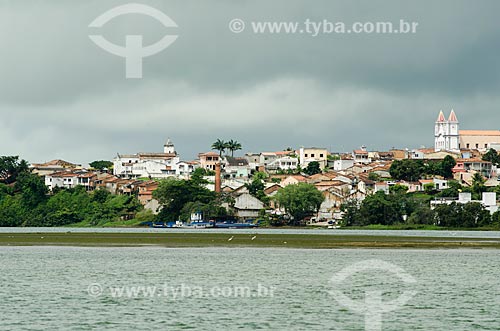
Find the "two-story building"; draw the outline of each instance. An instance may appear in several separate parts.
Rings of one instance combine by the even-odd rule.
[[[176,176],[178,172],[177,167],[180,162],[180,158],[175,150],[174,144],[168,139],[164,145],[164,149],[163,153],[148,153],[126,154],[118,154],[113,161],[113,174],[118,177],[131,179],[138,178],[164,178]],[[191,171],[195,168],[189,168],[188,166],[187,171]]]
[[[300,163],[301,168],[306,168],[311,162],[315,161],[319,163],[321,169],[326,168],[327,164],[327,158],[329,153],[327,149],[323,148],[312,147],[308,148],[301,147],[298,152]]]
[[[215,171],[216,164],[221,163],[221,157],[219,153],[213,152],[208,152],[204,153],[199,153],[198,155],[200,167],[207,170],[214,171]]]

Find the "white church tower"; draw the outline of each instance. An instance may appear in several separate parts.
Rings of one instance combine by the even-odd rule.
[[[175,148],[173,143],[171,142],[170,138],[168,138],[164,145],[164,153],[167,154],[176,154]]]
[[[442,111],[439,112],[438,118],[435,124],[435,151],[444,151],[459,152],[460,148],[459,143],[459,123],[456,115],[453,109],[452,109],[447,121]]]

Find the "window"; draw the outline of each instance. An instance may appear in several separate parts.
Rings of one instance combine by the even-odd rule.
[[[311,157],[314,158],[315,156],[315,154],[311,154]]]
[[[466,145],[467,150],[468,149],[470,148],[470,144],[468,142]]]
[[[320,157],[323,158],[324,156],[324,154],[320,154]]]
[[[479,148],[479,144],[477,142],[476,145],[476,149]]]
[[[305,154],[305,157],[308,157],[308,154]]]
[[[484,148],[487,149],[488,148],[488,144],[485,144]]]

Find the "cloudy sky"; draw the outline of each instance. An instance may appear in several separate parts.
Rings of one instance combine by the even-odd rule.
[[[193,159],[198,152],[209,150],[211,143],[218,138],[239,140],[246,151],[268,151],[301,146],[322,146],[334,151],[347,151],[364,144],[370,149],[408,148],[433,145],[433,124],[441,108],[446,112],[454,108],[464,129],[499,129],[500,81],[500,2],[496,1],[301,1],[280,0],[244,1],[225,0],[211,1],[137,1],[162,11],[179,26],[167,28],[152,17],[138,14],[121,15],[99,28],[88,27],[94,19],[111,8],[128,3],[124,1],[55,1],[0,0],[0,155],[18,155],[34,163],[58,158],[83,163],[98,159],[111,159],[119,152],[161,151],[166,138],[171,137],[183,159]],[[419,23],[416,34],[321,34],[315,37],[308,34],[253,34],[251,21],[303,22],[308,19],[315,21],[346,22],[389,21],[398,24],[400,19]],[[143,59],[143,79],[125,79],[125,59],[106,52],[89,39],[88,34],[101,34],[112,43],[124,45],[126,35],[142,35],[145,45],[153,44],[166,35],[178,35],[178,39],[161,53]],[[236,17],[246,22],[246,30],[237,34],[230,31],[227,24]]]

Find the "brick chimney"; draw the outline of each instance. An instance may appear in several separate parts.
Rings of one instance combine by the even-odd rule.
[[[220,162],[217,162],[215,165],[215,192],[219,193],[220,191],[221,193],[221,166]]]

